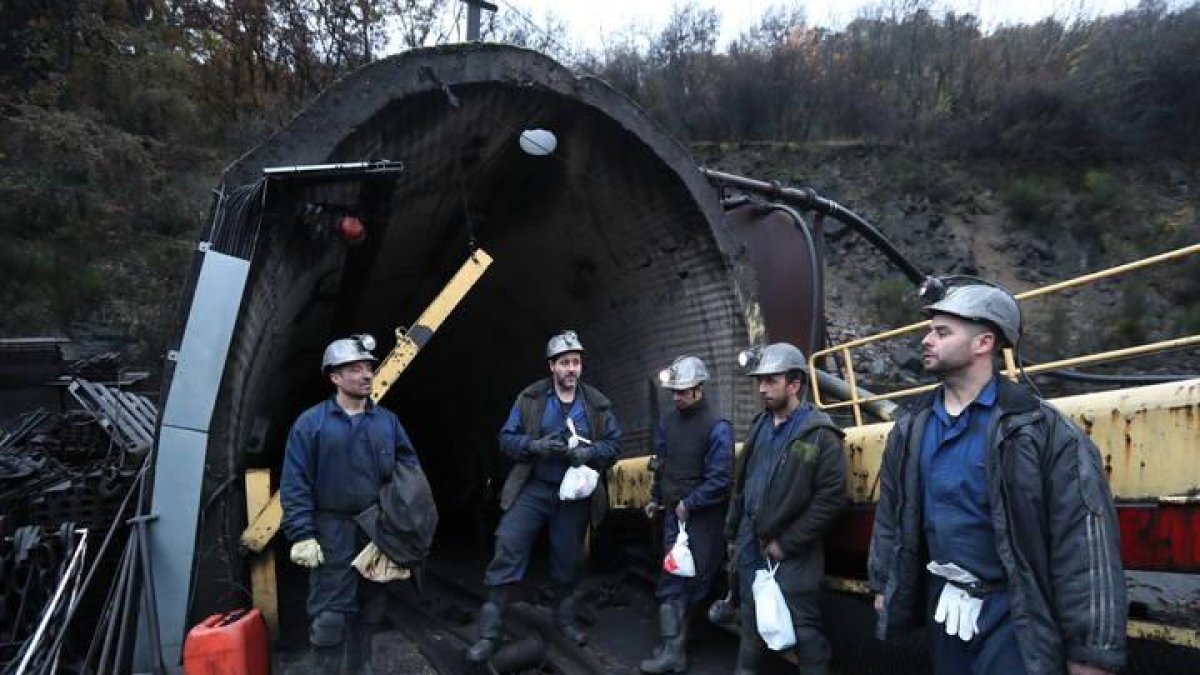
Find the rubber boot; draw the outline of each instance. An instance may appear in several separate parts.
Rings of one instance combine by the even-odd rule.
[[[375,675],[376,671],[373,667],[372,656],[372,642],[378,625],[358,623],[347,637],[346,662],[346,672],[351,675]]]
[[[739,647],[734,675],[759,675],[765,655],[765,651],[756,638],[747,638],[744,634],[739,641]]]
[[[644,673],[655,675],[684,672],[687,668],[686,643],[687,625],[682,605],[675,601],[668,601],[659,606],[659,619],[662,642],[651,659],[643,660],[638,667]]]
[[[573,590],[564,590],[555,613],[556,624],[563,635],[570,641],[581,646],[587,643],[587,634],[579,623],[578,614],[578,602],[577,597]]]
[[[480,609],[478,622],[479,639],[468,648],[465,659],[472,663],[482,663],[488,660],[495,652],[499,646],[502,636],[503,614],[508,601],[508,589],[503,586],[495,586],[489,593],[489,598]]]

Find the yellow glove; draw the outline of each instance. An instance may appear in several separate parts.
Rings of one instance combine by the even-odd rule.
[[[314,538],[310,538],[294,543],[290,551],[290,557],[293,562],[303,567],[310,568],[315,568],[324,563],[324,556],[318,541]]]

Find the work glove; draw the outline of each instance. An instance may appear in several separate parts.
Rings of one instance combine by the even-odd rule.
[[[660,507],[658,503],[652,500],[643,507],[644,513],[648,519],[653,519]]]
[[[940,595],[934,616],[935,622],[943,624],[948,635],[956,635],[964,641],[970,641],[974,635],[978,633],[978,621],[984,598],[975,597],[956,584],[975,584],[981,581],[978,577],[953,563],[944,563],[931,562],[926,566],[930,572],[947,580]]]
[[[538,457],[543,458],[564,453],[568,446],[558,434],[551,434],[538,439],[531,440],[529,447],[529,452]]]
[[[580,443],[566,451],[568,461],[572,467],[580,467],[592,459],[593,452],[591,444]]]
[[[308,568],[315,568],[324,563],[324,558],[322,550],[318,542],[315,538],[309,538],[294,543],[290,551],[290,559],[297,565]]]
[[[410,578],[411,574],[410,570],[393,562],[379,549],[375,543],[371,542],[358,554],[351,564],[365,578],[371,581],[382,583]]]

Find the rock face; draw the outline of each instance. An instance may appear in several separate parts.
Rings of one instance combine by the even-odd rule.
[[[923,271],[934,274],[967,274],[999,282],[1017,293],[1200,241],[1200,220],[1186,188],[1200,180],[1195,167],[1113,166],[1018,167],[989,162],[953,162],[925,156],[916,161],[895,161],[915,153],[912,149],[858,145],[795,147],[763,145],[701,147],[696,150],[703,164],[765,180],[785,176],[789,185],[810,187],[866,217]],[[1200,255],[1187,262],[1175,263],[1022,304],[1026,326],[1024,355],[1027,360],[1046,361],[1200,332]],[[871,334],[920,320],[919,305],[902,276],[868,243],[845,229],[830,225],[826,237],[826,309],[834,342]],[[899,384],[920,378],[918,335],[855,352],[855,369],[864,383]],[[1200,356],[1192,351],[1097,368],[1102,372],[1200,372]],[[1110,174],[1117,193],[1090,191],[1083,175]],[[1041,220],[1028,220],[1024,210],[1033,210]],[[914,181],[912,171],[925,172]]]

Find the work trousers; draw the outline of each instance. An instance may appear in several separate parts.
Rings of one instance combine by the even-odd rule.
[[[365,580],[351,564],[353,560],[369,540],[350,516],[318,511],[316,515],[317,538],[324,556],[324,563],[309,571],[309,585],[306,610],[310,620],[316,627],[318,617],[324,613],[342,614],[340,625],[360,624],[373,625],[381,622],[386,606],[386,585]]]
[[[712,592],[714,583],[720,570],[725,547],[724,524],[726,503],[690,512],[685,527],[688,537],[688,544],[695,563],[696,573],[694,577],[681,577],[661,570],[655,595],[661,604],[670,601],[682,601],[686,609],[705,606]],[[663,556],[673,548],[679,530],[677,517],[672,509],[668,509],[663,518]]]
[[[541,529],[548,526],[550,550],[550,576],[559,587],[571,587],[577,580],[583,555],[583,542],[590,515],[590,499],[563,501],[558,498],[558,485],[539,480],[535,477],[527,482],[511,507],[504,513],[496,530],[495,554],[485,573],[485,585],[496,586],[519,582],[526,576],[531,550]]]

